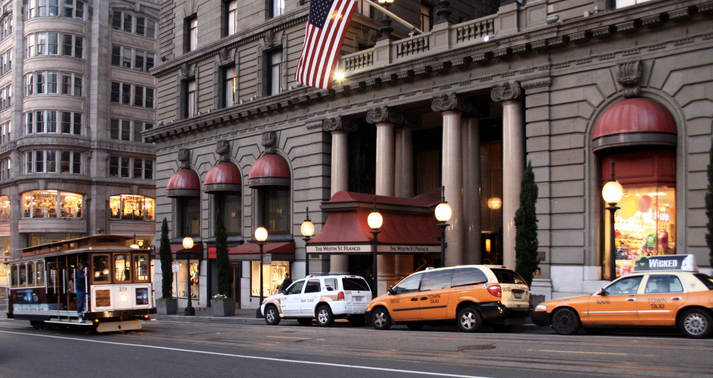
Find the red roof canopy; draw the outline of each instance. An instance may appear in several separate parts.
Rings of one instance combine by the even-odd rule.
[[[248,186],[273,185],[285,185],[289,186],[291,177],[289,165],[283,157],[277,154],[265,154],[256,161],[251,168],[248,177]]]
[[[219,162],[210,169],[207,174],[204,181],[204,190],[206,193],[223,192],[234,192],[241,191],[241,184],[242,184],[240,171],[236,165],[230,162]]]
[[[677,130],[675,122],[669,111],[662,105],[650,99],[644,98],[629,98],[614,104],[604,111],[595,124],[592,135],[593,149],[634,144],[651,144],[676,145],[676,138]]]
[[[200,196],[200,180],[196,172],[190,169],[181,169],[170,177],[166,187],[167,191],[167,197]]]

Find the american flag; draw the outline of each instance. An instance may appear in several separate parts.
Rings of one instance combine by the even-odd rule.
[[[311,0],[310,10],[306,27],[304,45],[297,67],[295,78],[300,83],[320,89],[332,89],[332,76],[336,67],[347,29],[357,4],[355,0]]]

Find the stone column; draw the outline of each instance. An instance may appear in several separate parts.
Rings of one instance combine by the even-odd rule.
[[[395,197],[409,198],[414,196],[414,176],[413,171],[414,167],[412,129],[413,128],[406,126],[396,129],[395,140]],[[413,265],[414,258],[413,254],[401,254],[395,256],[395,274],[398,279],[407,276],[413,272]]]
[[[395,168],[395,146],[394,142],[395,138],[394,132],[395,124],[403,123],[404,118],[402,113],[392,108],[384,107],[380,107],[368,111],[366,120],[371,124],[375,124],[377,129],[376,156],[376,182],[375,189],[376,195],[387,196],[394,196],[395,192],[394,182]],[[389,282],[395,280],[394,255],[378,255],[377,284],[377,293],[381,294],[385,293]]]
[[[463,113],[472,111],[472,105],[467,98],[454,94],[435,97],[432,102],[432,111],[441,111],[443,118],[442,165],[442,184],[445,188],[445,198],[452,209],[452,216],[449,222],[450,226],[446,231],[446,241],[447,245],[445,262],[446,266],[463,264],[464,235],[463,222],[463,206],[462,137],[462,131],[461,118]]]
[[[463,120],[462,132],[463,148],[463,204],[464,212],[463,216],[464,230],[464,262],[467,264],[482,264],[481,237],[480,181],[480,150],[479,123],[477,118],[468,118]]]
[[[340,117],[323,120],[322,127],[325,132],[330,132],[332,136],[331,163],[331,193],[330,197],[339,191],[348,191],[348,133],[357,130],[357,124],[346,118]],[[348,255],[330,255],[330,274],[348,274]],[[307,256],[307,265],[310,259]]]
[[[518,82],[511,84],[506,83],[500,86],[494,87],[491,93],[491,97],[494,101],[501,102],[503,107],[503,169],[502,173],[503,181],[503,203],[502,207],[503,227],[503,264],[514,269],[516,264],[515,239],[516,231],[514,221],[515,214],[519,206],[519,200],[521,181],[525,166],[525,122],[523,104],[521,100],[521,88]]]

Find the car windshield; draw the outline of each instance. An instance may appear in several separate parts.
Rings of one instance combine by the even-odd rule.
[[[697,273],[693,275],[700,280],[709,290],[713,290],[713,278],[705,274],[701,273]]]
[[[365,280],[361,278],[342,278],[342,282],[344,290],[363,291],[370,291],[369,287]]]
[[[497,278],[499,283],[504,284],[518,284],[527,285],[525,281],[514,271],[507,269],[491,269]]]

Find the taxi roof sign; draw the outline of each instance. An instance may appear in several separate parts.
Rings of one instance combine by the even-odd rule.
[[[689,271],[698,272],[694,255],[672,255],[652,256],[638,257],[633,268],[633,272],[648,271],[668,270]]]

